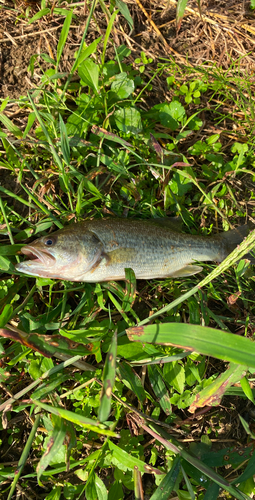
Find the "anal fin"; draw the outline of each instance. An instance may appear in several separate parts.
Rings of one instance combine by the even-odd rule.
[[[202,271],[204,269],[200,266],[194,265],[186,265],[186,266],[166,276],[167,277],[184,277],[191,276],[198,273]]]

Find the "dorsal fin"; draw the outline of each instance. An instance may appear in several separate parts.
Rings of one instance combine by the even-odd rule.
[[[157,217],[153,219],[150,219],[149,222],[154,222],[152,223],[174,230],[172,231],[181,232],[182,230],[182,224],[183,226],[182,218],[179,216],[173,217],[169,217],[165,216],[167,217]]]

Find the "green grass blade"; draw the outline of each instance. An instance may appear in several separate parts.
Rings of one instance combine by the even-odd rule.
[[[100,401],[98,416],[100,422],[106,421],[109,416],[111,408],[111,399],[112,389],[114,385],[115,381],[116,367],[117,341],[117,335],[115,331],[112,340],[111,345],[108,352],[105,363],[103,374],[103,386]]]
[[[146,393],[143,387],[141,380],[138,375],[127,362],[123,362],[119,364],[118,370],[118,374],[120,377],[123,383],[135,394],[138,399],[138,400],[142,405],[146,397]]]
[[[71,11],[69,11],[66,16],[61,32],[59,40],[57,47],[57,68],[58,68],[61,56],[67,39],[71,23],[72,19],[72,16],[73,12]]]
[[[105,57],[108,40],[111,32],[114,21],[118,13],[118,10],[117,10],[113,12],[109,21],[108,24],[105,34],[103,50],[101,61],[102,66],[103,65],[105,61]]]
[[[99,423],[95,420],[88,418],[84,417],[84,416],[62,408],[60,407],[55,407],[42,403],[37,400],[33,400],[33,404],[37,405],[48,412],[61,417],[67,420],[87,429],[106,436],[111,436],[118,437],[118,435],[112,431],[108,430],[104,425]]]
[[[157,425],[150,425],[150,429],[146,424],[141,423],[141,426],[150,434],[168,449],[177,453],[184,459],[196,468],[201,472],[209,477],[212,481],[216,483],[222,488],[232,494],[236,499],[241,500],[247,500],[249,497],[234,487],[226,480],[222,477],[216,472],[201,461],[182,448],[174,445],[169,441],[170,437],[166,432]]]
[[[177,5],[176,16],[177,32],[180,28],[181,24],[183,18],[184,12],[186,8],[188,1],[189,0],[178,0]]]
[[[150,499],[151,500],[168,500],[169,497],[172,492],[180,470],[180,458],[176,457],[173,462],[171,469],[166,475],[164,479],[161,482],[157,489],[153,494]]]
[[[170,415],[172,411],[171,406],[169,394],[164,381],[161,376],[161,374],[157,366],[150,366],[149,364],[148,369],[148,373],[151,385],[158,401],[162,409],[166,414],[166,415]]]
[[[34,205],[27,203],[29,207],[30,206],[36,207],[36,205],[47,215],[49,216],[59,229],[62,229],[63,227],[62,223],[56,218],[48,208],[41,203],[33,193],[29,191],[26,187],[22,185],[23,190],[25,191],[30,198],[34,201],[35,205]],[[0,189],[1,191],[1,186]]]
[[[28,22],[28,24],[31,24],[36,21],[42,18],[43,17],[48,15],[51,11],[51,9],[49,8],[45,8],[43,9],[42,9],[33,16]]]
[[[62,370],[66,367],[74,363],[79,360],[83,356],[75,356],[61,363],[46,371],[41,377],[34,381],[30,384],[0,405],[0,411],[2,411],[9,405],[15,402],[26,394],[39,384],[45,379],[50,376],[61,371]]]
[[[102,38],[102,36],[100,36],[100,37],[96,39],[84,50],[82,52],[78,59],[76,61],[76,70],[84,60],[88,58],[90,55],[96,51],[97,47]]]
[[[35,437],[36,432],[39,425],[40,419],[40,415],[37,415],[35,419],[34,423],[27,441],[19,461],[17,469],[11,487],[7,500],[11,500],[13,497],[14,492],[27,459],[28,459],[31,449],[33,441]]]
[[[2,113],[0,113],[0,120],[3,124],[9,131],[10,132],[17,137],[20,138],[22,137],[22,131],[15,125],[12,122],[7,116]]]
[[[68,436],[67,434],[68,428],[67,424],[71,425],[64,420],[58,417],[54,417],[52,420],[53,425],[53,429],[51,433],[44,452],[37,467],[37,478],[39,486],[43,486],[40,480],[41,476],[50,463],[54,458],[59,451],[65,440],[65,438],[68,443]]]
[[[60,139],[61,137],[61,149],[66,165],[69,166],[70,160],[70,147],[69,140],[65,124],[61,115],[59,115]]]
[[[207,489],[203,500],[218,500],[219,496],[218,497],[219,493],[220,487],[218,484],[211,482],[209,485],[209,487]]]
[[[92,16],[93,14],[98,0],[93,0],[91,6],[89,13],[84,31],[78,52],[76,58],[76,59],[70,71],[69,77],[68,77],[63,89],[63,91],[61,95],[61,99],[63,99],[68,88],[73,75],[78,66],[80,57],[83,49],[85,39],[86,39],[87,34]]]
[[[234,363],[230,363],[228,369],[219,376],[210,384],[203,389],[197,395],[196,393],[195,399],[189,408],[189,411],[193,413],[198,409],[196,408],[202,408],[208,406],[214,406],[220,404],[220,402],[227,389],[232,385],[240,381],[242,386],[242,377],[244,377],[246,370],[243,365],[238,365]],[[251,396],[252,398],[252,391]]]
[[[255,344],[247,338],[211,328],[198,325],[171,323],[165,323],[163,324],[149,325],[145,327],[131,327],[126,330],[130,341],[135,341],[153,343],[163,345],[170,345],[197,352],[209,356],[243,365],[246,367],[255,367]]]

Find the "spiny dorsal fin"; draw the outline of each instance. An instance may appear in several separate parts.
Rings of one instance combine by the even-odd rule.
[[[153,223],[172,230],[177,232],[181,232],[183,224],[182,219],[180,216],[174,217],[169,217],[165,216],[167,217],[157,217],[149,221],[152,222],[154,222]]]

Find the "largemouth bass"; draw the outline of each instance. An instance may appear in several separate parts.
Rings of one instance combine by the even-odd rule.
[[[197,236],[181,233],[167,225],[162,225],[162,220],[158,219],[149,221],[121,219],[112,219],[89,220],[71,225],[46,236],[40,238],[22,248],[21,252],[30,259],[16,265],[18,271],[34,276],[61,279],[72,281],[97,282],[113,280],[120,280],[125,278],[125,268],[132,268],[137,279],[143,279],[190,276],[201,271],[203,267],[196,265],[190,265],[195,261],[212,261],[221,262],[243,239],[249,232],[247,224],[238,228],[212,237]]]

